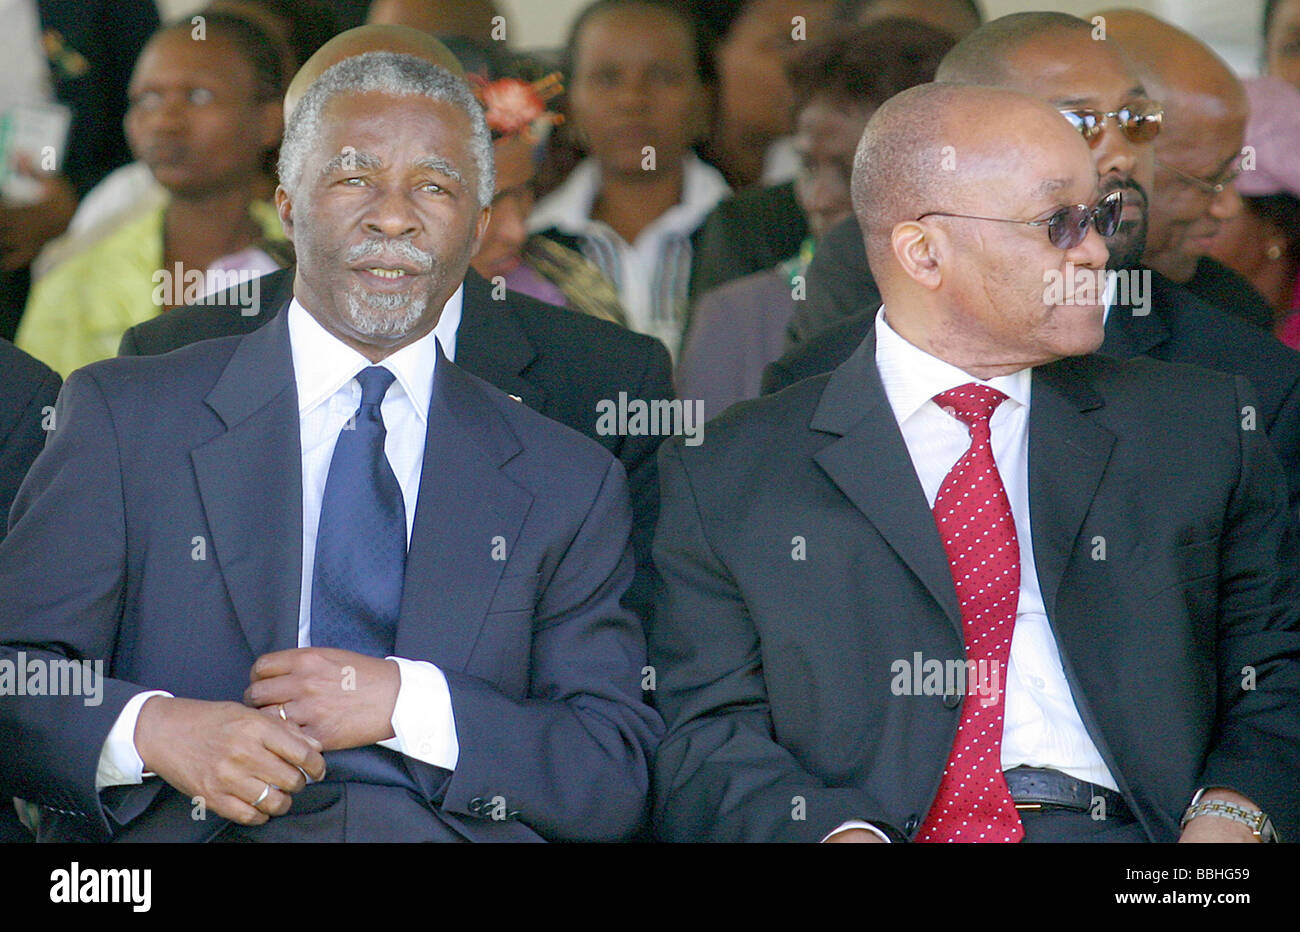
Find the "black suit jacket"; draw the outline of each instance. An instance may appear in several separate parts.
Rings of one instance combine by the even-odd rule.
[[[766,270],[796,254],[808,233],[806,218],[795,197],[793,181],[784,184],[745,190],[720,202],[706,218],[696,238],[692,262],[690,293],[695,298],[718,286],[753,273]]]
[[[1244,276],[1220,262],[1208,256],[1199,258],[1193,278],[1182,285],[1208,304],[1222,309],[1247,322],[1269,333],[1273,332],[1275,312],[1267,301]]]
[[[822,331],[843,322],[846,318],[858,316],[874,311],[881,302],[881,295],[868,265],[861,230],[856,217],[850,216],[823,235],[806,272],[806,299],[798,304],[786,331],[790,348],[810,341]]]
[[[672,399],[671,360],[662,342],[612,324],[507,291],[504,301],[493,300],[493,287],[471,269],[465,279],[462,318],[457,332],[456,364],[551,418],[594,439],[621,461],[627,475],[634,515],[633,543],[638,563],[637,579],[628,594],[629,604],[642,614],[648,613],[654,578],[649,544],[657,518],[658,484],[655,454],[662,437],[603,434],[597,429],[599,401],[617,400],[621,391],[633,399]],[[161,354],[197,341],[253,331],[281,313],[292,297],[294,269],[284,269],[257,279],[257,307],[245,308],[230,291],[201,304],[178,309],[128,329],[123,337],[119,355]]]
[[[671,440],[661,449],[662,511],[654,549],[664,584],[650,632],[650,658],[658,672],[659,706],[670,726],[655,763],[658,827],[668,840],[817,840],[849,818],[890,826],[900,838],[913,836],[935,798],[961,715],[938,695],[892,695],[892,664],[914,656],[961,662],[964,652],[959,604],[936,526],[878,375],[873,335],[840,368],[774,395],[743,403],[709,423],[709,442],[691,449]],[[1046,610],[1081,720],[1151,840],[1172,841],[1192,793],[1201,785],[1234,786],[1293,831],[1300,828],[1300,594],[1285,482],[1262,431],[1241,430],[1241,407],[1253,403],[1245,380],[1159,362],[1087,356],[1035,369],[1028,432],[1028,488],[1035,560]],[[1256,689],[1242,689],[1246,666],[1257,671]],[[1105,560],[1095,559],[1098,537],[1105,539]]]
[[[1132,307],[1116,304],[1108,315],[1101,353],[1123,358],[1141,355],[1164,361],[1190,364],[1248,378],[1258,399],[1257,420],[1263,425],[1286,475],[1293,505],[1300,509],[1300,354],[1279,342],[1269,334],[1206,303],[1157,272],[1151,271],[1150,313],[1135,313]],[[839,321],[789,352],[766,368],[762,384],[764,393],[775,392],[802,379],[831,370],[850,357],[873,326],[879,299],[868,311]]]
[[[0,340],[0,542],[7,532],[9,511],[17,491],[31,464],[42,448],[45,440],[44,417],[46,409],[54,405],[61,382],[57,374],[4,340]],[[19,824],[8,798],[0,798],[0,842],[30,840],[27,831]]]
[[[221,819],[192,820],[187,801],[159,781],[95,793],[96,762],[109,729],[130,697],[147,687],[197,699],[239,701],[256,656],[296,646],[301,580],[302,502],[299,415],[285,314],[243,338],[209,341],[157,358],[106,360],[70,376],[59,399],[57,429],[20,492],[9,537],[0,547],[0,658],[102,658],[108,670],[100,705],[87,705],[82,696],[0,697],[0,791],[46,806],[42,838],[121,837],[200,840],[220,829]],[[419,495],[394,653],[439,665],[447,676],[461,754],[454,773],[403,757],[419,792],[359,785],[387,798],[347,810],[347,838],[402,840],[405,822],[436,838],[481,840],[618,839],[638,829],[645,805],[649,758],[662,726],[641,695],[644,640],[639,622],[619,601],[633,574],[629,510],[622,468],[599,446],[518,403],[443,359],[437,364]],[[481,804],[499,795],[517,818],[493,821]]]
[[[7,531],[9,511],[17,491],[31,464],[45,443],[44,412],[55,404],[61,381],[55,372],[4,340],[0,340],[0,541]]]

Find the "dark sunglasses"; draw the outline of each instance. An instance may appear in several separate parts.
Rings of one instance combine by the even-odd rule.
[[[1016,223],[1032,227],[1047,226],[1049,239],[1054,246],[1063,250],[1069,250],[1081,244],[1086,237],[1088,224],[1092,221],[1101,237],[1112,237],[1119,227],[1123,206],[1122,191],[1115,191],[1102,198],[1095,207],[1081,204],[1062,207],[1046,219],[1029,221],[958,214],[935,211],[926,213],[915,219],[919,221],[930,216],[940,216],[996,222]]]
[[[1153,102],[1147,102],[1142,104],[1122,107],[1118,111],[1106,112],[1083,108],[1063,108],[1059,112],[1072,123],[1091,147],[1095,147],[1100,139],[1106,119],[1113,118],[1128,140],[1135,143],[1150,143],[1160,133],[1164,112],[1160,104]]]

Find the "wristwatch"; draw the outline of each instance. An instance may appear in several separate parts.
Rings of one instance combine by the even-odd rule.
[[[1276,843],[1282,841],[1267,814],[1260,810],[1246,808],[1223,800],[1200,801],[1207,788],[1198,790],[1181,819],[1180,829],[1185,828],[1190,820],[1200,815],[1212,815],[1238,822],[1247,826],[1261,843]]]

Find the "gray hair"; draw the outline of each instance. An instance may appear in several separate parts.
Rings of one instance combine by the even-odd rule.
[[[477,199],[481,207],[488,207],[494,198],[495,178],[492,140],[483,109],[465,82],[444,69],[415,56],[388,52],[369,52],[343,60],[323,72],[308,88],[290,115],[281,146],[278,169],[281,185],[293,196],[301,183],[308,151],[322,133],[322,114],[326,104],[339,94],[377,92],[399,96],[419,95],[455,106],[468,116],[471,126],[470,149],[477,166]]]

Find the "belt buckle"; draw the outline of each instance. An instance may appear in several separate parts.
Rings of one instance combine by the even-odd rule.
[[[1043,804],[1031,802],[1014,802],[1013,804],[1015,809],[1022,811],[1037,811],[1043,809]]]

